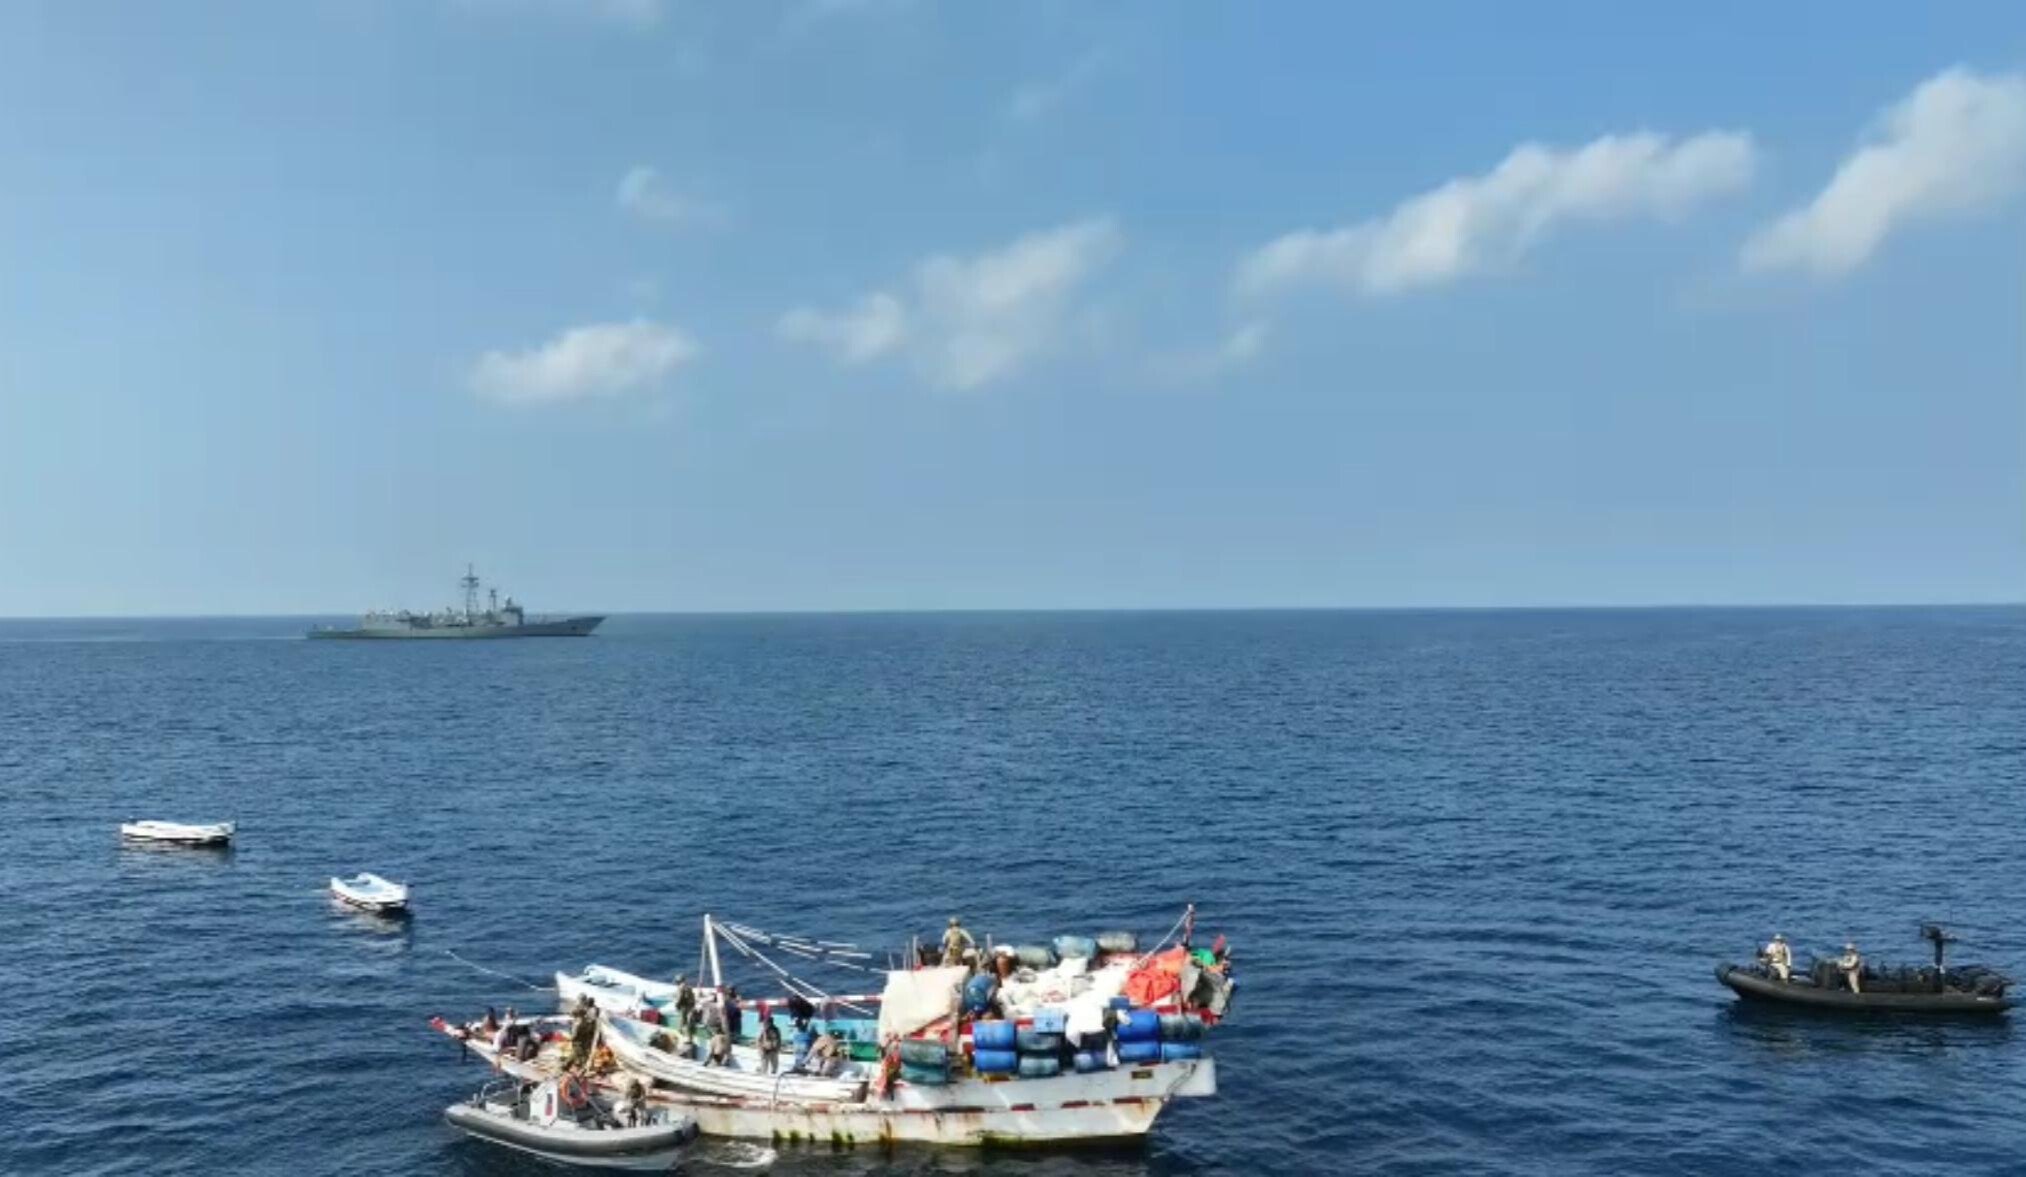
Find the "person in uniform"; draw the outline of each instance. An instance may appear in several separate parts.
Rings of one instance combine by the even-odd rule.
[[[1759,957],[1776,979],[1784,983],[1791,979],[1792,959],[1791,950],[1783,934],[1776,933],[1772,940],[1761,950]]]
[[[1861,993],[1861,975],[1863,968],[1863,960],[1855,943],[1846,943],[1844,953],[1837,961],[1837,967],[1847,983],[1852,993]]]
[[[941,959],[946,964],[955,964],[960,961],[965,950],[975,948],[975,942],[971,936],[961,925],[959,918],[954,915],[949,918],[947,929],[943,936]]]
[[[586,1004],[580,1006],[575,1015],[570,1037],[571,1064],[581,1067],[588,1066],[591,1060],[599,1028],[599,1021],[595,1005]]]

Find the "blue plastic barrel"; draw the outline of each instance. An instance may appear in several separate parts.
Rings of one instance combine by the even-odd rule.
[[[1203,1036],[1204,1028],[1201,1019],[1194,1015],[1186,1014],[1170,1014],[1160,1016],[1160,1035],[1163,1041],[1178,1042],[1195,1042]]]
[[[988,974],[980,974],[967,981],[964,990],[964,1007],[967,1012],[975,1014],[989,1010],[997,985],[996,978]]]
[[[1083,1050],[1075,1053],[1073,1060],[1075,1071],[1079,1073],[1090,1073],[1110,1069],[1108,1054],[1101,1050]]]
[[[1018,1064],[1018,1073],[1023,1078],[1037,1078],[1058,1076],[1061,1072],[1061,1063],[1059,1058],[1052,1056],[1020,1056]]]
[[[1160,1061],[1167,1062],[1200,1059],[1202,1055],[1201,1044],[1194,1042],[1165,1042],[1160,1045]]]
[[[1020,1028],[1016,1035],[1016,1048],[1022,1055],[1053,1055],[1060,1052],[1064,1044],[1064,1034],[1057,1032],[1051,1032]]]
[[[1005,1021],[979,1021],[972,1024],[973,1048],[981,1051],[988,1050],[1011,1051],[1017,1048],[1017,1028],[1014,1023]]]
[[[1122,1041],[1117,1044],[1117,1054],[1120,1062],[1129,1064],[1159,1062],[1162,1056],[1162,1044],[1152,1040]]]
[[[1011,1074],[1017,1071],[1021,1063],[1020,1057],[1012,1050],[980,1049],[973,1052],[973,1068],[981,1074]]]
[[[948,1050],[943,1042],[924,1039],[903,1039],[899,1045],[899,1055],[904,1065],[943,1069],[948,1066]]]
[[[1115,1027],[1115,1036],[1119,1042],[1150,1042],[1159,1040],[1161,1028],[1161,1016],[1151,1010],[1130,1010],[1121,1015]]]

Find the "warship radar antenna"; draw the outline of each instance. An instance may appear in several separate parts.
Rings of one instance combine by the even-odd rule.
[[[476,576],[474,566],[468,563],[466,576],[460,579],[460,584],[464,590],[464,613],[467,620],[471,619],[477,611],[478,590],[481,582]]]

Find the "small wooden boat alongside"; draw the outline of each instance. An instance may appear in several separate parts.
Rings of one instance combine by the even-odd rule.
[[[331,877],[329,886],[332,895],[343,904],[365,911],[382,914],[389,914],[406,911],[409,900],[409,888],[368,872],[361,872],[349,878]]]
[[[602,1016],[603,1041],[625,1067],[673,1086],[712,1095],[823,1103],[856,1102],[864,1098],[870,1075],[857,1064],[845,1064],[846,1074],[834,1077],[761,1071],[758,1050],[736,1045],[728,1065],[713,1066],[656,1045],[656,1036],[665,1034],[661,1027],[608,1013]]]
[[[532,1080],[510,1077],[492,1082],[467,1101],[445,1109],[445,1120],[474,1138],[568,1164],[597,1167],[666,1168],[674,1153],[696,1135],[696,1122],[665,1107],[642,1106],[630,1114],[621,1113],[613,1103],[595,1094],[576,1076]]]
[[[128,841],[198,847],[217,847],[229,845],[236,830],[236,823],[190,824],[153,820],[123,823],[120,827],[121,838]]]

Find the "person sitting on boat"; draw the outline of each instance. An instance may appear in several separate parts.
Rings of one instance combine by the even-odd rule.
[[[773,1019],[763,1013],[763,1017],[757,1038],[757,1044],[760,1055],[760,1072],[767,1074],[776,1074],[779,1068],[779,1058],[782,1042],[780,1029]]]
[[[963,952],[967,949],[975,949],[976,945],[974,939],[961,925],[959,917],[954,915],[949,918],[947,929],[942,939],[942,960],[947,964],[955,964],[961,960]]]
[[[711,1036],[708,1053],[703,1065],[708,1066],[729,1066],[731,1059],[731,1039],[727,1031],[721,1025]]]
[[[840,1048],[839,1040],[826,1029],[817,1036],[809,1051],[803,1067],[810,1075],[820,1077],[828,1076],[835,1064]]]
[[[1784,983],[1791,979],[1792,959],[1791,950],[1783,934],[1776,933],[1772,940],[1761,950],[1759,957],[1776,979]]]
[[[498,1035],[501,1025],[497,1012],[493,1007],[488,1006],[484,1018],[474,1030],[476,1034],[482,1035],[486,1040],[491,1041]]]

